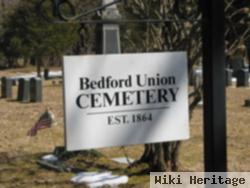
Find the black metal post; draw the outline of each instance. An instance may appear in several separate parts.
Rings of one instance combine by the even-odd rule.
[[[222,172],[227,171],[227,162],[226,139],[226,122],[225,87],[225,58],[224,29],[225,20],[224,9],[224,0],[201,0],[201,5],[203,17],[202,26],[203,48],[203,69],[204,91],[204,149],[205,171],[208,172]]]

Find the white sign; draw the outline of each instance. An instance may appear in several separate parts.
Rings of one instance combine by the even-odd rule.
[[[70,56],[64,57],[64,101],[66,133],[66,144],[67,150],[77,150],[124,145],[150,143],[188,139],[189,137],[188,92],[187,60],[185,52],[174,52],[168,53],[163,53],[130,54],[108,55]]]

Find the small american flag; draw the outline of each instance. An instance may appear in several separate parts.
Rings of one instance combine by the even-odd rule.
[[[52,127],[53,119],[53,114],[47,109],[41,116],[39,119],[31,129],[27,132],[27,136],[36,136],[38,131],[39,130]]]

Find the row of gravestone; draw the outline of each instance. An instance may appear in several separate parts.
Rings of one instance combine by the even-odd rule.
[[[1,98],[5,98],[10,99],[12,98],[12,86],[17,84],[18,82],[17,100],[23,102],[41,102],[42,100],[42,82],[41,78],[36,77],[28,78],[18,78],[18,79],[10,77],[2,77],[1,80]]]
[[[226,86],[232,86],[234,81],[235,83],[236,81],[236,86],[239,87],[248,87],[250,82],[250,78],[248,69],[240,69],[234,72],[232,69],[227,68],[226,70],[225,68],[226,76],[226,83],[225,81]],[[190,84],[197,88],[201,86],[203,81],[202,80],[202,70],[200,69],[195,69],[194,71],[193,69],[192,75],[190,80]]]

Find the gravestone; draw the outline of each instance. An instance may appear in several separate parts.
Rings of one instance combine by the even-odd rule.
[[[120,53],[120,46],[119,27],[118,25],[111,25],[105,24],[103,27],[103,53],[105,54]]]
[[[232,82],[233,70],[229,69],[224,70],[226,71],[226,86],[232,86]]]
[[[246,53],[248,60],[248,71],[250,75],[250,40],[247,40],[246,43]]]
[[[39,78],[32,78],[30,81],[30,101],[33,102],[41,102],[42,100],[42,80]]]
[[[45,68],[47,69],[44,69],[44,79],[47,80],[49,79],[49,69]]]
[[[193,69],[192,82],[192,83],[195,89],[196,87],[196,89],[199,88],[201,86],[202,86],[203,81],[202,74],[202,70],[200,69],[195,69],[194,71]]]
[[[18,89],[18,93],[17,100],[23,102],[28,102],[30,98],[30,83],[29,79],[22,78],[17,81],[19,82]]]
[[[1,97],[4,98],[12,98],[12,80],[10,78],[2,77],[1,82]]]
[[[15,86],[17,85],[17,80],[12,78],[12,85]]]
[[[237,57],[230,59],[228,60],[229,66],[229,68],[233,70],[233,76],[235,77],[237,76],[237,72],[245,67],[244,64],[244,59],[241,57],[239,57],[235,58]]]
[[[238,70],[236,73],[237,81],[237,87],[248,87],[249,85],[249,75],[248,70],[244,69],[240,69],[242,70]]]
[[[103,24],[102,33],[102,53],[105,54],[115,53],[119,53],[121,52],[120,43],[120,29],[118,24]],[[121,16],[116,5],[112,5],[104,10],[102,13],[102,19],[106,20],[119,19],[121,18]],[[103,0],[102,4],[104,5],[110,3],[114,1],[112,0]]]

